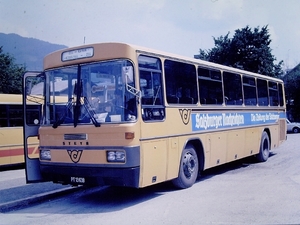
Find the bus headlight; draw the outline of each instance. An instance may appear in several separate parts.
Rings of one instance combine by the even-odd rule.
[[[51,160],[51,151],[49,150],[40,150],[40,160]]]
[[[111,151],[107,151],[107,161],[110,162],[120,162],[125,163],[126,155],[124,151],[121,151],[113,150]]]

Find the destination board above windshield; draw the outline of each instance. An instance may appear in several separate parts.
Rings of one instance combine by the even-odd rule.
[[[61,57],[63,62],[73,60],[79,59],[92,57],[94,54],[94,48],[92,47],[86,47],[88,48],[73,49],[75,50],[66,51],[62,53],[62,57]]]

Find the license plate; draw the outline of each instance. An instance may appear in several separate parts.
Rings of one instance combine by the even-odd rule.
[[[85,183],[85,178],[83,177],[71,177],[71,182],[74,183],[80,183],[81,184]]]

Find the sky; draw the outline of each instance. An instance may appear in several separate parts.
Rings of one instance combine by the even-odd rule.
[[[0,33],[15,33],[25,37],[35,38],[55,44],[61,44],[69,47],[100,42],[124,42],[190,57],[199,53],[199,49],[207,50],[214,47],[213,37],[225,36],[229,31],[229,37],[233,37],[235,30],[248,26],[252,28],[268,26],[271,42],[272,53],[277,59],[276,63],[283,59],[285,69],[291,69],[300,63],[300,31],[299,27],[300,15],[300,0],[294,0],[50,0],[0,0]]]

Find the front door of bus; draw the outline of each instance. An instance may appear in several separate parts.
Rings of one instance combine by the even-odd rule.
[[[41,122],[41,118],[42,106],[44,101],[43,94],[44,91],[43,78],[40,72],[26,72],[23,77],[23,110],[24,114],[23,121],[23,136],[25,164],[26,178],[27,183],[39,182],[43,180],[41,175],[38,154],[32,155],[32,148],[38,153],[38,144],[37,140],[38,134],[38,130]],[[35,145],[32,145],[32,139],[36,140]]]

